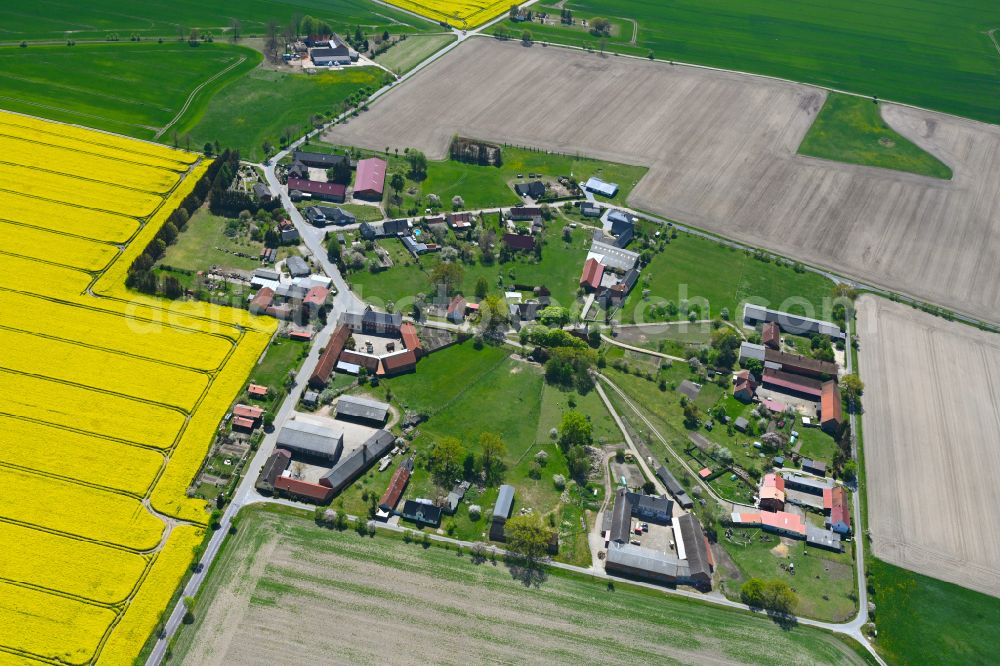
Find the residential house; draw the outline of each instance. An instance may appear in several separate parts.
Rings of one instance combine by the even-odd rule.
[[[373,157],[358,161],[354,189],[354,197],[376,201],[380,201],[383,196],[387,164],[385,160]]]
[[[508,248],[515,251],[532,251],[535,247],[535,236],[505,233],[502,238],[503,244]]]
[[[810,473],[824,478],[826,474],[826,464],[821,461],[813,460],[808,458],[804,458],[801,463],[801,467],[804,472]]]
[[[471,228],[472,224],[472,214],[468,212],[460,212],[458,213],[447,213],[445,216],[449,227],[456,231]]]
[[[250,397],[256,399],[263,399],[267,397],[269,390],[267,386],[251,383],[248,387],[247,391]]]
[[[398,335],[402,321],[402,315],[398,313],[384,313],[373,310],[371,306],[367,306],[362,313],[350,312],[341,313],[340,323],[348,326],[353,333]]]
[[[849,536],[851,532],[850,504],[847,496],[847,492],[842,486],[836,486],[829,490],[829,506],[827,507],[827,499],[828,495],[824,492],[824,507],[827,514],[825,522],[827,527],[833,531],[843,536]]]
[[[742,370],[736,374],[733,391],[734,397],[740,401],[748,403],[752,401],[757,387],[755,377],[747,370]]]
[[[264,204],[268,203],[272,200],[273,196],[271,191],[267,184],[260,182],[254,183],[253,189],[254,195],[258,203]]]
[[[388,220],[383,222],[380,228],[377,229],[382,237],[391,237],[409,233],[410,229],[410,222],[405,219],[399,219],[397,220]]]
[[[256,490],[263,494],[272,494],[275,490],[274,485],[276,481],[288,468],[291,462],[291,453],[285,449],[276,448],[265,462],[258,476],[255,486]]]
[[[598,218],[603,214],[603,209],[595,203],[590,201],[583,201],[580,206],[580,212],[585,217],[594,218]]]
[[[318,67],[328,67],[349,65],[352,61],[349,49],[345,46],[329,47],[310,48],[309,55],[311,60],[314,65]]]
[[[435,506],[428,500],[406,500],[403,506],[402,517],[420,525],[425,525],[436,527],[440,525],[442,512],[441,508]]]
[[[429,248],[427,244],[417,241],[413,236],[405,235],[400,237],[400,239],[406,249],[415,257],[417,257],[428,252]]]
[[[301,199],[304,195],[308,195],[312,198],[340,203],[344,202],[346,195],[346,186],[338,183],[314,181],[302,178],[289,177],[287,185],[290,196],[293,200]]]
[[[278,225],[279,240],[283,244],[291,243],[300,240],[300,235],[297,229],[290,220],[282,220]]]
[[[544,183],[538,180],[534,180],[527,183],[517,183],[514,188],[518,196],[532,198],[530,199],[537,200],[545,196],[546,190]]]
[[[492,515],[489,534],[489,538],[494,541],[505,542],[504,526],[512,511],[515,491],[514,487],[508,484],[502,484],[499,489],[497,498]]]
[[[664,497],[634,493],[630,493],[630,499],[632,515],[641,520],[665,524],[671,523],[673,502]]]
[[[253,314],[261,315],[266,314],[273,304],[275,294],[274,290],[268,287],[262,287],[252,299],[249,304],[249,311]]]
[[[471,485],[469,481],[462,481],[454,486],[447,496],[445,502],[443,509],[445,513],[452,515],[456,512],[460,503]]]
[[[311,272],[309,266],[303,258],[299,256],[289,256],[285,262],[285,266],[288,270],[290,275],[294,278],[305,277],[309,276]]]
[[[509,219],[515,221],[531,221],[538,217],[542,217],[542,211],[540,207],[519,206],[509,208]]]
[[[783,511],[785,503],[785,483],[782,477],[773,472],[767,474],[763,477],[759,491],[759,499],[758,504],[759,508],[765,511],[774,512]]]
[[[373,241],[379,236],[375,226],[368,222],[362,222],[359,227],[358,231],[361,238],[366,241]]]
[[[455,295],[452,299],[448,306],[446,317],[449,322],[456,324],[460,324],[464,322],[466,309],[466,299],[461,295]]]

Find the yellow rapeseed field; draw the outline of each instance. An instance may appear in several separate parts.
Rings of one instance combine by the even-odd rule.
[[[0,360],[0,367],[13,371],[29,373],[49,379],[116,393],[122,393],[156,403],[191,410],[208,385],[208,375],[193,370],[81,346],[75,343],[45,338],[29,333],[0,329],[0,348],[5,350]]]
[[[0,462],[10,466],[28,469],[51,475],[77,479],[82,482],[141,496],[149,489],[163,465],[164,457],[162,452],[40,423],[0,415]],[[28,451],[23,450],[24,441],[37,443]]]
[[[89,179],[98,179],[125,187],[162,194],[168,192],[178,182],[179,174],[174,171],[137,164],[91,153],[82,153],[72,149],[43,145],[0,134],[0,153],[3,157],[3,161],[32,168],[43,168],[57,171],[62,174]]]
[[[4,489],[4,496],[16,501],[5,502],[3,513],[7,519],[90,540],[123,546],[137,551],[151,550],[159,543],[165,524],[143,508],[138,499],[120,494],[88,487],[81,484],[0,467],[0,488]]]
[[[22,311],[31,312],[33,316],[19,319],[16,326],[23,331],[41,334],[52,334],[51,321],[61,322],[57,337],[63,340],[79,342],[101,348],[106,348],[141,357],[185,366],[198,370],[213,370],[221,364],[233,345],[230,340],[196,331],[182,324],[172,326],[165,323],[146,321],[140,318],[144,313],[137,313],[133,316],[76,306],[24,294],[0,291],[0,311],[15,312]]]
[[[512,4],[517,4],[506,0],[387,0],[389,3],[439,22],[445,22],[455,27],[465,29],[474,28],[509,11]]]
[[[5,555],[0,560],[0,579],[40,587],[55,587],[68,594],[104,604],[119,603],[129,596],[148,564],[148,557],[116,548],[0,522],[0,548]]]
[[[82,206],[88,208],[138,217],[150,215],[163,200],[155,194],[127,188],[97,180],[84,180],[80,178],[56,173],[39,171],[27,167],[4,164],[0,163],[0,187],[7,190],[27,194],[35,197]]]
[[[203,526],[175,525],[168,537],[166,515],[205,526],[209,516],[206,503],[185,496],[221,421],[276,328],[274,320],[255,318],[244,310],[188,301],[170,302],[130,292],[124,285],[126,271],[209,167],[207,159],[172,148],[0,111],[0,237],[4,238],[0,266],[0,395],[0,550],[0,661],[132,664],[188,569],[196,546],[206,534]]]
[[[122,243],[126,241],[139,229],[140,225],[136,219],[130,217],[86,209],[30,197],[12,192],[0,190],[0,219],[30,226],[107,242]]]
[[[116,613],[112,610],[81,601],[45,593],[33,589],[0,582],[0,644],[10,650],[68,664],[86,664],[94,653],[102,637],[116,617]]]
[[[61,234],[57,243],[52,243],[52,234],[47,231],[0,221],[0,236],[3,240],[3,251],[29,258],[52,262],[86,271],[98,271],[106,268],[119,253],[118,249],[113,245]]]

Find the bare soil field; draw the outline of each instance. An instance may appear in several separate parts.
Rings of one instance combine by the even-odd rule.
[[[625,585],[610,591],[602,581],[558,575],[542,576],[531,586],[513,578],[505,565],[487,561],[477,564],[440,547],[427,548],[385,536],[372,538],[318,528],[305,518],[255,507],[243,512],[238,535],[228,541],[195,608],[196,623],[180,634],[172,659],[177,663],[210,664],[340,663],[359,664],[597,663],[720,664],[864,663],[863,659],[833,635],[803,627],[785,631],[766,618],[716,608]]]
[[[860,373],[865,385],[863,426],[869,521],[874,554],[890,563],[1000,597],[1000,488],[995,475],[1000,466],[1000,337],[948,321],[882,298],[866,295],[858,300],[858,333],[860,341]]]
[[[465,43],[381,99],[359,118],[332,129],[325,139],[372,149],[418,147],[434,158],[443,158],[452,135],[456,134],[651,167],[629,198],[631,207],[647,210],[995,322],[1000,321],[1000,261],[1000,127],[894,105],[882,105],[883,117],[896,130],[949,164],[955,177],[946,181],[882,169],[843,164],[796,155],[797,147],[826,98],[821,89],[748,76],[567,50],[478,38]]]

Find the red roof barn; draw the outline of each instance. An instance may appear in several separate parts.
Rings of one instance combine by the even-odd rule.
[[[364,199],[381,200],[383,195],[387,164],[384,160],[375,157],[359,160],[357,164],[356,177],[353,196]]]
[[[597,290],[600,286],[604,271],[604,266],[594,258],[589,258],[585,262],[580,280],[580,285],[590,290]]]
[[[830,432],[835,434],[839,432],[843,421],[842,412],[841,398],[837,383],[836,381],[831,380],[826,382],[822,385],[821,406],[821,428],[825,431]]]
[[[779,350],[780,346],[780,330],[777,323],[773,322],[769,322],[764,324],[762,332],[762,336],[761,340],[763,345],[774,350]]]
[[[297,191],[303,194],[308,194],[315,198],[341,203],[345,200],[346,194],[346,186],[338,183],[313,181],[299,178],[289,178],[287,183],[289,192]]]

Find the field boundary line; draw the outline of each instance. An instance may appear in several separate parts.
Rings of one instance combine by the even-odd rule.
[[[52,479],[105,492],[127,496],[135,499],[140,500],[144,497],[145,491],[142,494],[134,492],[81,480],[75,477],[71,477],[44,471],[29,467],[18,465],[3,461],[0,461],[0,468],[19,471],[27,475]]]
[[[182,107],[174,117],[154,134],[154,139],[158,139],[171,127],[178,122],[181,117],[185,114],[196,96],[204,87],[223,75],[240,65],[247,60],[247,56],[240,56],[239,59],[200,84],[191,91]]]
[[[61,107],[24,100],[20,98],[5,96],[0,96],[0,100],[4,100],[35,107],[93,119],[105,122],[143,129],[155,132],[156,128],[151,126],[115,120],[97,115],[74,111]],[[71,123],[63,123],[83,129],[93,129]],[[4,111],[15,113],[19,112],[4,108]],[[27,114],[21,114],[29,117],[38,118],[35,116],[31,116]],[[50,122],[63,122],[55,120]]]
[[[0,137],[61,150],[72,152],[125,163],[147,168],[173,172],[181,178],[186,172],[188,168],[177,169],[145,163],[134,159],[128,159],[77,148],[73,148],[37,139],[20,136],[4,131],[1,127],[19,127],[15,125],[6,124],[0,121]],[[90,146],[102,146],[102,144],[80,141]],[[119,147],[120,152],[128,152]],[[138,156],[144,155],[140,153],[133,153]],[[108,149],[115,149],[107,145]],[[182,167],[182,162],[177,164]],[[37,168],[32,165],[32,169]],[[166,159],[162,161],[171,161]]]
[[[57,536],[107,547],[135,554],[144,555],[154,554],[161,547],[162,537],[158,539],[157,544],[151,548],[141,549],[110,541],[103,541],[99,539],[88,537],[54,528],[46,527],[36,524],[24,522],[4,516],[0,516],[0,522],[43,532]]]
[[[143,449],[162,453],[166,452],[169,447],[156,447],[152,445],[140,442],[129,440],[72,427],[54,423],[35,418],[18,415],[10,412],[0,412],[0,418],[8,418],[14,420],[23,421],[39,425],[71,432],[99,439],[110,441]]]

